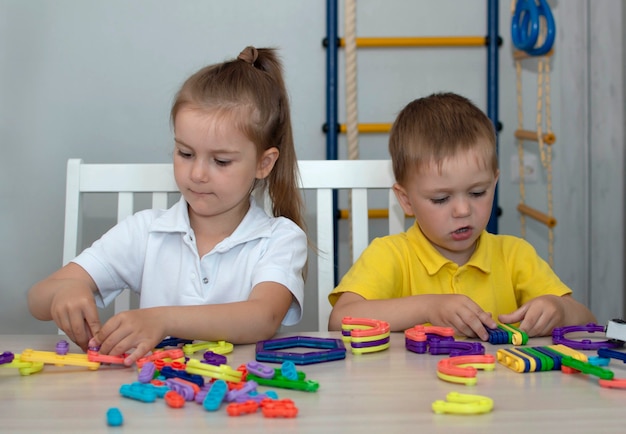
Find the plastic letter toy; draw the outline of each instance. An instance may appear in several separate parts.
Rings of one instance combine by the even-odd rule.
[[[455,392],[451,392],[446,395],[446,401],[438,400],[432,403],[432,407],[433,411],[438,414],[450,413],[455,414],[478,414],[490,412],[493,408],[494,404],[492,399],[485,396],[477,395],[463,394]]]

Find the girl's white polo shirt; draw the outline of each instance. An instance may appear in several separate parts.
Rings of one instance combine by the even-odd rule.
[[[293,293],[293,301],[282,323],[289,326],[298,323],[302,316],[304,282],[302,272],[307,256],[307,241],[305,233],[292,221],[286,218],[268,216],[251,197],[249,210],[233,234],[221,242],[210,252],[199,259],[193,230],[190,226],[186,200],[182,198],[168,210],[145,210],[132,215],[115,226],[73,260],[87,271],[94,280],[99,290],[96,300],[99,307],[106,306],[127,287],[140,295],[140,307],[146,307],[227,303],[247,300],[254,286],[262,282],[270,281],[282,284]]]

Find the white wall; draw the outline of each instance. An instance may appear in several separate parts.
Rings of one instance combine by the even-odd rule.
[[[2,208],[0,212],[0,333],[55,332],[54,325],[33,320],[26,309],[25,294],[29,287],[61,265],[65,163],[72,156],[91,162],[168,162],[173,141],[167,117],[174,93],[185,78],[201,66],[234,57],[246,45],[278,47],[283,58],[291,98],[297,150],[300,159],[325,159],[325,137],[320,128],[325,121],[325,51],[321,43],[327,30],[324,0],[213,1],[119,0],[0,0],[0,126],[3,155],[0,162]],[[555,268],[581,301],[588,302],[602,320],[623,315],[624,265],[624,169],[621,1],[607,0],[591,14],[588,0],[551,1],[559,29],[552,75],[553,124],[557,138],[554,154],[556,235]],[[437,91],[449,90],[464,94],[486,108],[486,49],[372,49],[358,52],[359,117],[361,122],[390,122],[409,100]],[[359,36],[482,35],[486,33],[486,1],[361,0],[357,1],[357,32]],[[517,123],[514,68],[511,58],[509,2],[500,2],[500,33],[505,42],[500,50],[500,117],[504,127],[500,136],[501,164],[500,202],[504,212],[500,222],[500,232],[519,234],[517,185],[510,181],[509,160],[515,145],[511,135]],[[386,135],[361,136],[361,158],[387,158]],[[545,227],[530,224],[529,239],[546,258]],[[591,124],[592,112],[603,111],[616,117],[608,124]],[[524,100],[535,100],[531,67],[523,72],[531,81],[524,91]],[[315,311],[308,311],[300,328],[304,331],[315,323]],[[315,307],[315,280],[307,284],[309,307]],[[539,202],[545,188],[543,176],[532,189]],[[93,227],[106,226],[111,220],[92,214]],[[591,34],[598,49],[590,55]],[[342,71],[339,77],[341,98],[344,90]],[[340,121],[345,120],[345,110],[340,103]],[[345,144],[342,137],[340,157],[345,157]],[[610,81],[599,78],[610,70]],[[344,17],[340,1],[340,28]],[[602,268],[594,258],[602,258]]]

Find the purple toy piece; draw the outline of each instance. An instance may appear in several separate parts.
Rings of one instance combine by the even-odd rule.
[[[256,342],[256,360],[260,361],[280,363],[289,360],[298,365],[302,365],[325,362],[342,359],[345,359],[346,353],[345,345],[341,339],[323,338],[300,336],[294,336],[290,337],[280,338]],[[301,347],[317,349],[317,351],[302,353],[284,351],[283,350],[297,347]]]
[[[429,351],[431,355],[449,354],[452,357],[467,355],[485,355],[485,347],[479,342],[470,342],[448,341],[433,341],[429,343]]]
[[[385,337],[386,338],[376,340],[360,342],[351,342],[350,344],[352,348],[364,348],[377,346],[382,345],[389,343],[389,336]]]
[[[154,377],[156,369],[156,365],[151,361],[147,361],[149,362],[144,363],[138,375],[138,381],[142,383],[149,383]]]
[[[598,341],[592,341],[588,339],[583,339],[578,341],[565,338],[565,334],[576,332],[585,332],[589,333],[604,332],[604,326],[593,323],[590,323],[586,325],[572,326],[558,327],[553,329],[552,334],[552,339],[553,343],[567,346],[574,349],[585,350],[597,350],[603,348],[617,348],[622,347],[624,343],[612,340]]]
[[[251,361],[246,364],[246,368],[248,372],[259,377],[269,379],[274,378],[276,373],[274,369],[256,361]]]
[[[68,354],[69,350],[69,343],[65,340],[62,340],[58,341],[55,347],[56,354],[60,355],[64,355]]]
[[[426,341],[414,341],[410,339],[406,338],[408,339],[405,339],[405,343],[406,349],[419,354],[423,354],[427,352],[428,348],[428,342]]]
[[[225,364],[227,364],[227,357],[223,355],[215,353],[216,352],[211,351],[207,351],[203,354],[203,358],[204,360],[202,362],[212,365],[219,366]]]
[[[14,359],[14,355],[12,352],[6,351],[1,354],[0,355],[0,364],[11,363]]]

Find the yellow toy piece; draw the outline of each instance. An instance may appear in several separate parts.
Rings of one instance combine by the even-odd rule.
[[[89,361],[87,354],[81,354],[69,353],[64,355],[60,355],[54,352],[44,351],[37,351],[30,349],[25,349],[20,356],[20,361],[33,362],[41,362],[45,364],[52,364],[58,366],[62,366],[69,365],[86,367],[91,370],[96,370],[100,367],[100,363]]]
[[[527,359],[518,355],[518,353],[514,353],[509,349],[499,349],[496,353],[497,358],[498,362],[519,373],[527,372],[525,360]]]
[[[492,399],[485,396],[468,394],[463,394],[456,392],[451,392],[446,395],[446,401],[438,400],[432,403],[432,407],[433,411],[438,414],[450,413],[455,414],[482,414],[492,411],[494,404]]]
[[[203,363],[196,359],[191,359],[187,361],[185,372],[192,374],[196,374],[217,379],[221,379],[228,382],[241,382],[243,373],[227,365],[221,365],[217,366],[205,363]]]
[[[551,349],[561,354],[569,356],[577,360],[584,362],[588,362],[588,358],[585,354],[575,350],[562,344],[554,344],[552,345],[548,345],[547,348]]]
[[[19,370],[21,376],[26,376],[35,373],[39,372],[43,370],[44,364],[43,362],[34,362],[24,361],[20,359],[20,354],[15,354],[14,358],[11,362],[2,364],[1,363],[0,368],[14,368]]]
[[[477,377],[464,377],[452,375],[445,374],[437,370],[437,377],[442,380],[453,383],[464,384],[467,386],[474,386],[477,382]]]
[[[217,354],[225,355],[232,352],[234,347],[233,344],[225,341],[221,341],[215,342],[207,341],[205,342],[201,342],[189,344],[185,344],[182,348],[185,355],[190,355],[203,350],[207,351],[211,351]]]

